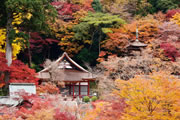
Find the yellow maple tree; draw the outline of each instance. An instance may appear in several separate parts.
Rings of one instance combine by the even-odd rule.
[[[123,115],[123,120],[179,120],[180,118],[180,79],[166,72],[154,72],[154,73],[148,76],[137,76],[133,78],[128,81],[118,80],[116,81],[117,85],[117,88],[121,90],[119,91],[115,91],[115,94],[125,99],[129,107],[125,108],[125,112]]]
[[[0,37],[1,35],[0,40],[0,52],[6,53],[5,52],[6,38],[6,30],[4,29],[0,29]],[[17,57],[15,56],[20,52],[22,48],[22,44],[18,42],[19,43],[12,43],[13,51],[13,57]],[[16,41],[21,38],[17,38],[13,41]]]
[[[82,9],[80,9],[80,10],[72,14],[72,15],[74,19],[71,21],[66,22],[60,19],[57,19],[55,24],[52,24],[50,23],[51,28],[53,32],[58,39],[60,39],[60,41],[58,45],[62,46],[61,47],[61,50],[66,51],[71,57],[74,53],[77,54],[84,46],[85,45],[81,45],[77,40],[74,40],[74,34],[75,34],[73,30],[73,27],[78,24],[79,24],[81,18],[85,17],[88,13],[88,12]],[[88,42],[90,41],[84,41],[84,43]]]
[[[149,43],[154,40],[157,36],[159,30],[158,27],[159,23],[160,25],[159,21],[158,21],[155,19],[150,17],[149,19],[148,17],[146,18],[140,19],[131,23],[132,24],[128,24],[124,25],[125,32],[128,33],[129,37],[130,35],[130,40],[135,40],[136,38],[135,31],[136,33],[136,28],[138,28],[139,32],[139,40],[146,43]]]
[[[35,110],[35,114],[33,115],[29,114],[27,117],[27,120],[54,120],[54,115],[53,117],[54,113],[54,109],[44,109],[36,111]]]
[[[13,57],[16,58],[17,54],[19,54],[22,49],[24,46],[22,43],[16,41],[18,41],[23,38],[17,37],[13,40],[12,46],[13,50]],[[13,16],[13,20],[12,25],[18,25],[22,23],[23,22],[22,18],[24,17],[28,19],[30,19],[32,15],[33,14],[28,13],[25,15],[20,14],[22,13],[16,14],[14,12]],[[2,28],[0,30],[0,52],[1,52],[5,53],[6,39],[6,29]],[[19,34],[19,29],[18,31],[17,27],[13,27],[13,28],[17,34],[18,32]]]
[[[180,27],[180,13],[176,13],[171,20],[172,21],[179,25]]]
[[[98,118],[100,113],[104,110],[105,106],[105,105],[109,105],[111,103],[103,101],[101,102],[95,103],[96,106],[95,109],[90,110],[86,112],[84,116],[82,116],[82,119],[85,120],[100,120]]]

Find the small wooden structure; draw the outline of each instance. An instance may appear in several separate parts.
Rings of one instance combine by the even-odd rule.
[[[138,30],[136,27],[136,40],[129,45],[128,50],[131,51],[140,51],[141,54],[141,48],[144,48],[148,45],[146,44],[145,44],[139,41],[138,38]]]
[[[60,81],[63,81],[65,84],[65,88],[62,88],[61,86],[60,90],[63,95],[67,95],[75,97],[78,96],[82,97],[83,96],[89,96],[90,94],[90,82],[95,80],[95,79],[92,74],[88,71],[86,70],[70,58],[66,52],[64,52],[62,56],[54,62],[57,63],[57,68],[62,69],[63,69],[63,80]],[[50,79],[50,75],[48,71],[49,70],[51,66],[49,66],[38,73],[38,77],[43,81],[51,80]]]

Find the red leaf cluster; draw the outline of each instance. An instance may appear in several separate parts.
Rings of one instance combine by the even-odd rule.
[[[43,85],[39,85],[37,88],[37,94],[45,93],[52,94],[59,94],[60,92],[59,88],[54,84],[50,83],[47,83]]]
[[[94,12],[94,8],[93,10],[91,3],[92,5],[93,0],[84,0],[84,3],[82,7],[83,10],[88,11]]]
[[[65,2],[52,2],[51,4],[57,9],[59,17],[64,20],[69,20],[73,19],[73,18],[72,14],[77,11],[80,10],[80,6],[78,5]]]
[[[36,95],[34,95],[28,96],[27,94],[23,94],[22,97],[24,101],[28,101],[26,102],[31,104],[31,106],[30,107],[24,106],[26,105],[22,105],[18,108],[20,109],[16,112],[16,118],[20,117],[21,118],[25,119],[28,118],[29,115],[33,115],[38,111],[40,111],[45,109],[49,110],[47,109],[53,109],[54,112],[53,113],[54,120],[76,120],[76,117],[67,111],[66,112],[64,111],[65,112],[61,111],[64,109],[63,106],[61,106],[59,107],[57,103],[60,102],[58,98],[58,96],[50,97],[52,96],[43,96],[43,98]]]
[[[10,70],[7,64],[5,63],[8,61],[6,61],[4,53],[1,53],[0,51],[0,88],[1,88],[5,85],[4,80],[4,74],[5,72]]]
[[[177,57],[180,57],[180,53],[178,51],[175,46],[174,46],[169,43],[162,43],[160,46],[160,48],[164,50],[165,55],[173,61],[175,61]]]
[[[18,60],[14,60],[11,66],[9,67],[7,66],[5,57],[3,53],[0,53],[0,67],[1,65],[0,70],[0,86],[1,88],[3,83],[4,85],[4,72],[8,71],[9,73],[10,71],[10,78],[9,82],[12,83],[35,83],[36,85],[38,84],[38,80],[40,80],[36,77],[36,73],[34,69],[31,69],[26,65],[20,61]]]
[[[173,17],[176,13],[180,13],[180,9],[171,9],[173,10],[168,10],[166,14],[166,17],[168,20]]]
[[[29,41],[30,41],[30,49],[36,51],[36,53],[39,53],[44,49],[42,48],[49,47],[49,45],[54,43],[58,43],[60,41],[50,38],[43,39],[40,35],[39,33],[35,32],[33,33],[31,33],[31,37]]]
[[[36,77],[36,73],[34,69],[31,69],[26,65],[20,61],[19,60],[15,60],[10,67],[10,81],[8,82],[13,83],[35,83],[36,85],[38,84],[38,80],[40,80]]]
[[[32,116],[35,112],[35,111],[43,109],[47,109],[53,106],[51,104],[52,101],[49,99],[44,99],[39,97],[35,95],[33,95],[29,96],[25,94],[23,95],[22,96],[22,97],[24,101],[29,101],[27,102],[31,103],[31,107],[30,108],[25,105],[20,106],[18,112],[17,110],[16,115],[17,119],[19,117],[21,117],[25,119],[27,118],[27,115],[31,114]]]
[[[55,120],[76,120],[75,116],[74,116],[67,112],[61,112],[60,109],[56,109],[55,111],[55,115],[54,116]]]
[[[0,64],[1,68],[0,66],[0,72],[4,72],[9,70],[7,65],[6,62],[8,61],[6,61],[4,53],[1,53],[0,51]]]
[[[99,54],[99,57],[104,57],[107,53],[105,51],[101,51]]]
[[[101,109],[101,110],[98,114],[98,119],[96,120],[119,120],[119,117],[120,119],[124,111],[127,106],[127,105],[123,99],[115,99],[117,100],[108,101],[104,101],[105,102],[107,103],[103,105],[103,109]],[[96,104],[103,102],[103,101],[96,101],[97,102],[92,103],[93,107],[96,108]]]
[[[123,51],[123,49],[127,47],[129,42],[128,41],[129,36],[125,34],[116,32],[112,33],[108,33],[109,41],[108,39],[104,46],[106,48],[112,51]]]
[[[53,4],[51,5],[55,7],[58,13],[58,17],[63,20],[66,21],[74,19],[73,14],[73,13],[77,13],[76,12],[81,10],[81,9],[85,11],[89,11],[93,12],[94,10],[91,5],[91,3],[94,1],[92,0],[84,0],[82,3],[78,4],[74,4],[66,2],[54,2],[50,3]]]

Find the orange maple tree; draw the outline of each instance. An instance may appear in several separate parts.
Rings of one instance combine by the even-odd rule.
[[[111,51],[119,52],[124,50],[128,45],[129,41],[128,43],[129,35],[124,33],[121,27],[121,29],[120,29],[112,29],[113,33],[107,33],[108,37],[108,38],[105,42],[105,43],[102,47],[107,49]]]
[[[125,30],[130,37],[130,41],[132,41],[136,39],[136,34],[135,36],[136,28],[138,28],[139,32],[139,40],[146,43],[149,43],[154,40],[157,36],[159,30],[158,28],[159,22],[153,18],[145,18],[143,19],[142,19],[135,21],[130,24],[128,24],[124,26]]]
[[[124,110],[127,106],[124,101],[123,99],[115,99],[111,101],[97,101],[92,103],[93,109],[91,110],[86,111],[86,114],[81,118],[84,120],[120,120],[123,114]]]
[[[60,92],[59,88],[54,84],[50,83],[44,83],[46,84],[39,85],[37,88],[37,94],[39,95],[43,93],[52,94],[59,94]]]
[[[107,37],[105,41],[103,41],[102,46],[103,49],[98,59],[99,63],[100,61],[102,62],[105,56],[110,55],[116,54],[117,55],[123,55],[123,53],[126,53],[128,49],[127,48],[130,44],[132,42],[136,40],[136,29],[137,27],[139,31],[138,36],[139,41],[140,41],[149,45],[151,45],[151,42],[155,40],[159,35],[159,29],[158,24],[159,26],[160,22],[152,17],[149,17],[138,20],[131,22],[133,23],[123,25],[123,26],[118,29],[111,29],[111,31],[107,33]]]
[[[82,10],[84,9],[82,9],[78,11],[74,13],[73,12],[73,16],[75,19],[70,22],[67,23],[63,25],[62,26],[60,30],[60,34],[57,33],[56,36],[60,39],[61,39],[59,43],[60,47],[61,45],[61,50],[66,51],[71,57],[75,52],[75,54],[79,52],[84,46],[76,41],[74,39],[74,34],[75,34],[73,30],[74,25],[77,25],[80,21],[81,18],[85,17],[88,13],[89,12]]]

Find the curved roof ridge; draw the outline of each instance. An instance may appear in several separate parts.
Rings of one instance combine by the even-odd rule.
[[[65,52],[64,52],[61,57],[60,57],[54,62],[57,63],[59,62],[65,57],[73,64],[77,67],[84,72],[90,72],[88,71],[82,67],[69,57],[67,53]],[[38,73],[44,72],[44,71],[48,70],[51,66],[51,65],[45,68],[39,72]]]
[[[67,53],[65,52],[62,54],[65,55],[71,63],[72,63],[81,70],[85,72],[90,72],[88,71],[82,67],[69,57]],[[64,58],[64,57],[63,56],[63,58]]]

